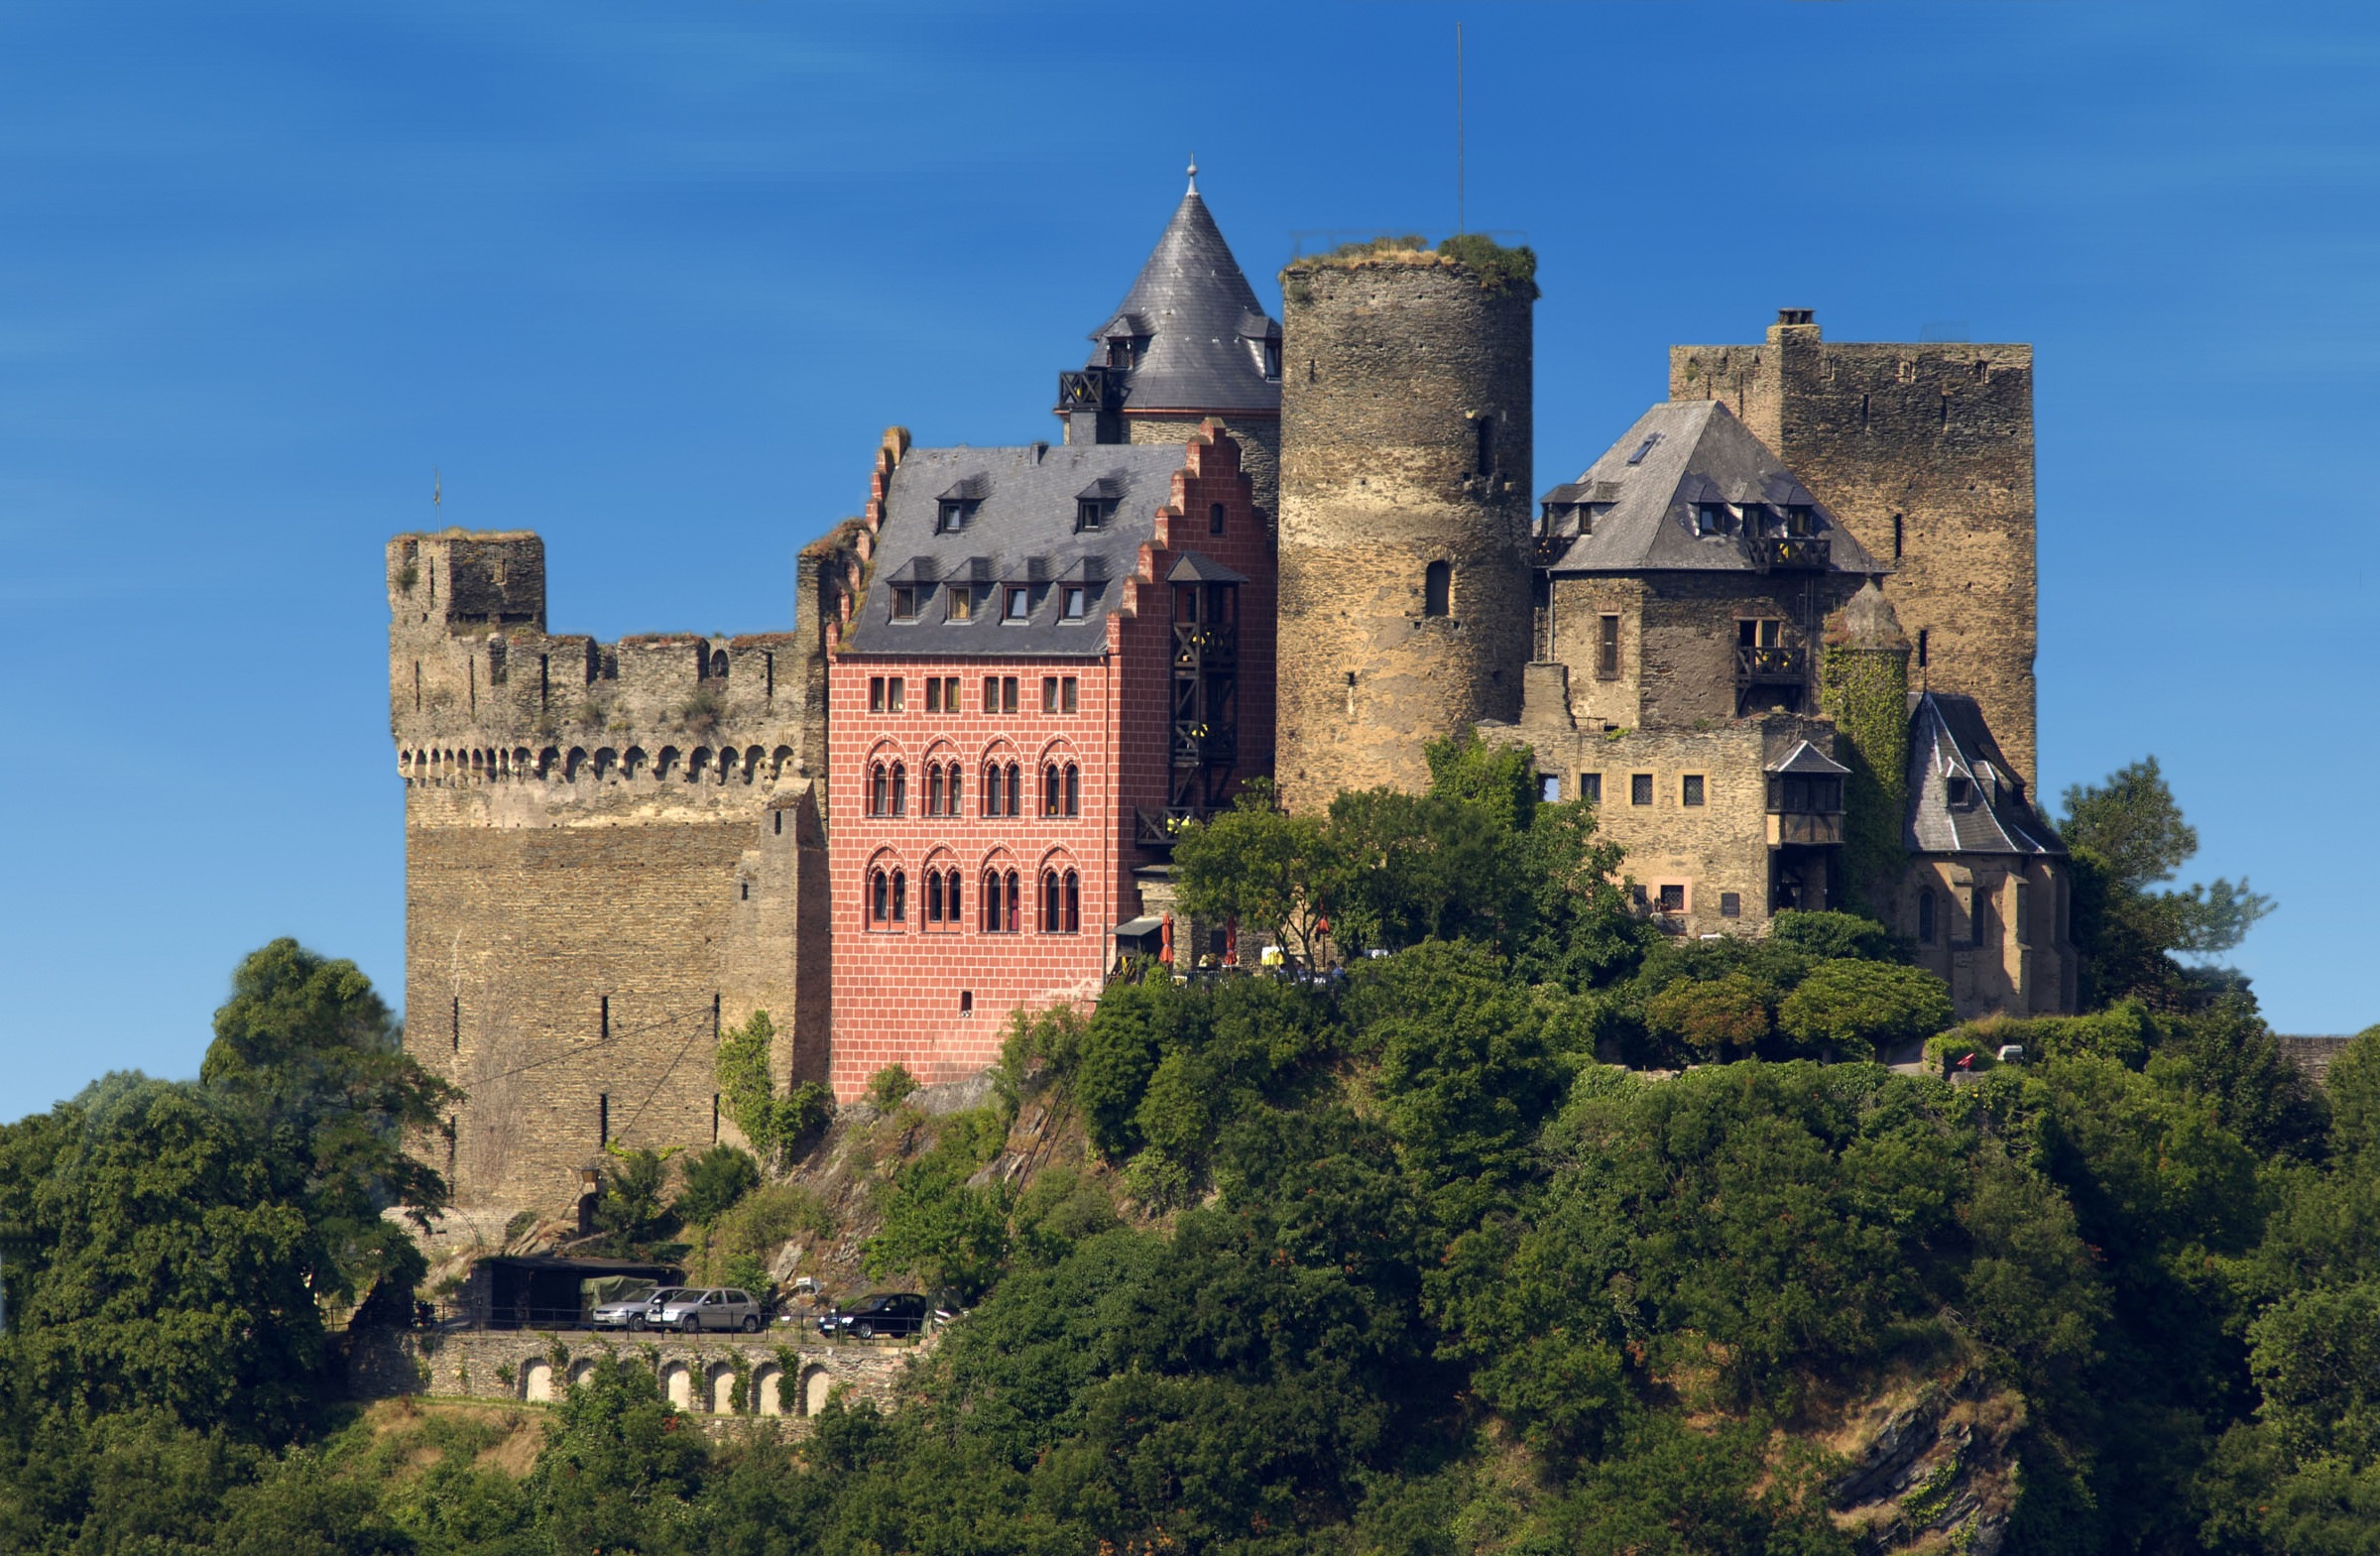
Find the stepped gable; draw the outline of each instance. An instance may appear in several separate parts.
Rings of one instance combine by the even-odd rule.
[[[2055,831],[2041,818],[2027,798],[2023,781],[2002,754],[1973,698],[1930,691],[1920,695],[1912,719],[1908,779],[1909,803],[1905,844],[1912,852],[1936,854],[2001,854],[2062,857],[2068,852]]]
[[[1155,540],[1156,511],[1172,499],[1174,474],[1184,468],[1186,448],[1178,444],[1036,444],[1019,447],[909,449],[890,476],[875,546],[877,564],[841,648],[844,653],[1014,658],[1023,655],[1097,656],[1108,644],[1107,620],[1123,601],[1123,581],[1133,574],[1141,547]],[[894,590],[900,586],[929,590],[914,620],[893,620]],[[1029,612],[1021,623],[1006,615],[1005,585],[1028,587]],[[1079,620],[1062,619],[1065,584],[1086,588],[1085,610]],[[974,592],[967,618],[951,620],[947,591],[963,587]],[[1105,510],[1100,529],[1078,529],[1085,503],[1097,503]],[[963,509],[955,529],[944,518],[946,505]]]
[[[1766,505],[1777,515],[1790,508],[1810,509],[1814,535],[1828,541],[1828,569],[1840,573],[1881,575],[1891,571],[1863,548],[1815,495],[1722,402],[1672,401],[1653,406],[1575,482],[1561,484],[1540,498],[1547,514],[1540,549],[1547,570],[1564,573],[1648,571],[1764,571],[1732,516],[1720,534],[1697,533],[1698,504]]]
[[[1130,291],[1106,323],[1089,337],[1096,343],[1087,365],[1121,370],[1127,386],[1124,408],[1129,413],[1277,412],[1280,400],[1278,377],[1266,377],[1265,342],[1280,340],[1280,325],[1267,315],[1196,188],[1194,168],[1192,182]],[[1129,346],[1130,364],[1124,365],[1113,348],[1120,341]]]

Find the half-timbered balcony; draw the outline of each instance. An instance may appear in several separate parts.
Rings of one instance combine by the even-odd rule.
[[[1759,685],[1802,685],[1807,681],[1808,665],[1807,652],[1799,646],[1737,646],[1735,675],[1738,689]]]
[[[1236,759],[1236,729],[1231,726],[1216,726],[1178,721],[1173,725],[1172,760],[1175,766],[1229,764]]]
[[[1745,536],[1742,542],[1750,558],[1756,565],[1773,570],[1823,570],[1829,566],[1831,551],[1830,540],[1824,536]]]
[[[1173,627],[1174,665],[1178,668],[1215,669],[1235,666],[1237,658],[1238,637],[1237,627],[1176,622]]]

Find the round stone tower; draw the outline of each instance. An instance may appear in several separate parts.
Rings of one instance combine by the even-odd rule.
[[[1342,789],[1427,786],[1424,743],[1486,719],[1516,719],[1534,620],[1528,548],[1532,456],[1533,254],[1466,236],[1434,250],[1379,244],[1295,260],[1285,270],[1279,549],[1278,785],[1292,809],[1319,809]]]

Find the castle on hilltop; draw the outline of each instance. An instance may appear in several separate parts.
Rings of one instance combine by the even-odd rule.
[[[1545,797],[1595,801],[1603,831],[1624,846],[1640,912],[1672,934],[1763,934],[1774,912],[1857,902],[1912,940],[1966,1016],[2070,1012],[2077,988],[2064,848],[2033,808],[2036,615],[2031,350],[2016,345],[1828,343],[1808,310],[1784,310],[1759,344],[1673,347],[1666,394],[1578,475],[1533,498],[1533,262],[1475,238],[1434,251],[1385,243],[1291,261],[1279,322],[1263,311],[1192,179],[1147,264],[1057,387],[1062,439],[1001,448],[919,448],[894,427],[876,451],[865,511],[800,551],[792,631],[728,638],[657,634],[608,644],[546,632],[542,543],[530,533],[402,535],[388,546],[392,722],[407,794],[407,1048],[467,1095],[436,1150],[466,1214],[563,1206],[606,1145],[699,1145],[737,1137],[712,1079],[719,1035],[763,1010],[774,1019],[775,1083],[822,1080],[847,1100],[891,1062],[936,1082],[992,1063],[1012,1009],[1095,1001],[1123,952],[1237,962],[1236,928],[1176,917],[1168,863],[1172,830],[1270,776],[1291,807],[1318,807],[1344,787],[1422,785],[1426,741],[1465,728],[1533,750]]]

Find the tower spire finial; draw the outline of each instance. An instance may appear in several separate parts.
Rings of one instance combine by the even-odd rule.
[[[1197,193],[1196,178],[1198,173],[1198,169],[1194,152],[1190,159],[1187,171],[1189,181],[1187,192],[1193,194]]]

